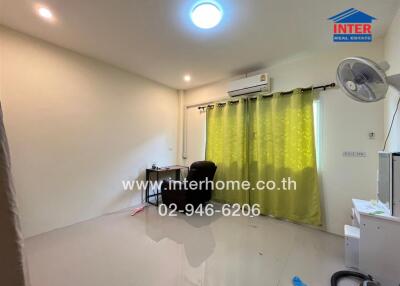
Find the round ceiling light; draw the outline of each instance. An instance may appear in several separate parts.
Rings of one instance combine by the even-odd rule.
[[[39,9],[38,7],[38,14],[42,17],[48,20],[49,20],[53,18],[53,14],[52,13],[48,8],[44,7],[40,7]]]
[[[191,18],[193,23],[198,27],[204,29],[209,29],[214,27],[218,25],[222,19],[223,13],[222,9],[216,2],[212,1],[203,1],[196,4],[193,8],[191,12]]]

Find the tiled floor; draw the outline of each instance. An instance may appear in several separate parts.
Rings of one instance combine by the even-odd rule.
[[[127,211],[109,215],[31,238],[26,241],[27,252],[32,286],[139,286],[224,285],[234,286],[238,285],[289,286],[294,275],[300,276],[308,286],[329,286],[331,273],[343,269],[343,238],[305,227],[265,217],[248,218],[244,217],[187,217],[183,215],[176,217],[159,217],[156,207],[149,207],[132,218]],[[357,285],[352,283],[343,283],[340,285]]]

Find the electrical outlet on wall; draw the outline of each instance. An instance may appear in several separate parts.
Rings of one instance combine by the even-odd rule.
[[[359,157],[357,158],[363,157],[367,157],[367,153],[363,151],[343,151],[343,157]]]
[[[373,131],[369,131],[368,134],[368,138],[371,140],[375,139],[376,135],[377,134]]]

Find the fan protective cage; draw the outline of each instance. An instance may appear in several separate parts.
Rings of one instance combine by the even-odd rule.
[[[378,64],[366,58],[360,57],[349,57],[340,62],[339,66],[338,66],[336,75],[338,84],[345,93],[354,100],[361,102],[375,102],[384,98],[388,89],[388,84],[385,72]]]

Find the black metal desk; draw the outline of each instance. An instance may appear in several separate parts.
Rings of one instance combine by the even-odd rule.
[[[150,194],[150,182],[152,175],[156,176],[155,180],[158,182],[159,180],[169,173],[174,173],[175,175],[175,180],[180,180],[181,176],[181,173],[182,169],[189,169],[188,167],[176,165],[177,166],[172,166],[159,168],[155,169],[149,168],[146,169],[146,180],[147,184],[145,194],[145,199],[146,203],[153,204],[151,205],[158,206],[159,204],[159,197],[161,194],[161,190],[159,189],[152,190],[152,194]],[[153,197],[157,197],[156,198],[155,202],[151,202],[149,199]]]

